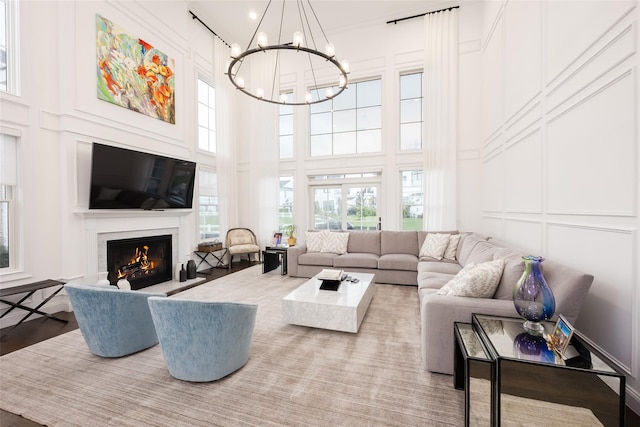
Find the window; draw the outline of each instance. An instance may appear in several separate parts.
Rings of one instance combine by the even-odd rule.
[[[378,152],[382,151],[382,111],[381,102],[382,96],[380,79],[352,83],[348,88],[334,99],[310,106],[310,116],[311,156],[327,156]],[[325,95],[325,88],[311,91],[313,100]],[[339,91],[336,86],[334,92]]]
[[[14,0],[0,0],[0,92],[5,92],[19,95],[18,74],[17,24],[17,12],[18,2]]]
[[[200,149],[216,154],[215,99],[215,90],[213,86],[198,78],[198,145]]]
[[[423,107],[422,78],[424,73],[418,72],[419,73],[408,74],[400,76],[400,150],[413,150],[422,148]]]
[[[279,130],[280,152],[280,159],[289,159],[293,158],[293,105],[280,105],[279,109],[280,121]],[[287,103],[293,103],[293,93],[292,92],[281,94],[287,97]]]
[[[199,170],[199,218],[200,240],[220,238],[220,223],[218,198],[217,189],[217,177],[216,173]]]
[[[0,271],[17,270],[17,239],[19,223],[18,209],[14,197],[17,190],[17,138],[6,134],[0,134]]]
[[[293,176],[280,176],[279,195],[279,230],[282,230],[286,225],[293,224],[293,199],[294,191]]]
[[[401,171],[402,191],[402,230],[423,230],[423,225],[424,199],[423,171],[421,170]]]

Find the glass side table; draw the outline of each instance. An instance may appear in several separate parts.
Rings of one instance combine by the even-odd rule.
[[[471,324],[454,322],[455,347],[454,352],[454,385],[456,389],[461,389],[465,391],[465,426],[493,426],[493,396],[492,379],[494,375],[494,364],[474,330]]]
[[[594,347],[579,331],[575,330],[564,358],[548,348],[544,337],[532,335],[523,329],[524,319],[472,314],[472,327],[488,356],[494,363],[492,383],[493,425],[514,423],[537,424],[564,424],[566,420],[572,419],[583,425],[623,426],[625,422],[625,377],[611,361]],[[545,334],[552,333],[555,323],[544,322]]]
[[[276,269],[279,265],[281,268],[281,275],[287,275],[287,253],[288,245],[279,245],[277,246],[267,246],[263,252],[262,250],[263,262],[263,274]]]

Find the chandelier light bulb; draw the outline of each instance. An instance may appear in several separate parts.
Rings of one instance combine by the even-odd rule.
[[[307,92],[305,95],[305,101],[306,103],[310,103],[312,101],[312,97],[310,92]]]
[[[333,92],[333,88],[329,87],[325,89],[325,96],[328,98],[332,98],[334,94]]]
[[[345,77],[341,75],[339,79],[339,85],[342,89],[343,88],[346,86],[346,81]]]
[[[236,80],[237,86],[241,88],[244,88],[245,86],[245,82],[243,77],[237,77]]]
[[[331,43],[327,43],[325,49],[325,51],[326,55],[332,58],[335,56],[335,48],[333,44]]]
[[[260,32],[257,36],[257,45],[259,48],[263,48],[268,45],[268,38],[266,33],[264,32]]]
[[[256,96],[261,99],[264,97],[264,92],[262,88],[257,88],[256,92]]]
[[[341,61],[340,63],[343,71],[347,73],[349,73],[349,65],[348,61]]]
[[[281,94],[280,97],[280,102],[284,104],[288,103],[287,102],[287,95],[285,94]]]
[[[230,56],[233,58],[237,58],[241,53],[241,48],[239,44],[238,43],[234,43],[231,45],[231,49]]]
[[[297,49],[298,48],[303,45],[304,39],[303,33],[300,31],[295,31],[293,35],[293,47],[294,45]]]

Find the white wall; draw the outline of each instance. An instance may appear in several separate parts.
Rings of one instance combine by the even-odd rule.
[[[480,231],[513,243],[524,249],[567,264],[594,275],[595,279],[576,326],[616,361],[627,374],[628,404],[640,413],[640,341],[638,249],[640,245],[638,233],[640,204],[638,180],[639,153],[638,144],[638,1],[535,1],[488,1],[485,6],[482,40],[482,112],[481,177],[482,220]]]
[[[197,150],[196,80],[199,72],[211,79],[213,35],[192,18],[185,2],[85,1],[20,1],[22,93],[20,97],[3,94],[0,98],[0,126],[20,134],[20,200],[23,265],[17,273],[2,276],[2,286],[15,286],[49,278],[80,282],[95,282],[98,266],[97,234],[107,232],[176,229],[174,262],[183,261],[198,244],[197,214],[192,212],[121,212],[97,213],[88,210],[91,142],[98,142],[196,161],[199,168],[214,168],[214,157]],[[98,99],[96,93],[96,13],[100,14],[133,35],[138,36],[175,60],[176,124],[169,124]],[[65,298],[57,297],[44,308],[55,312],[67,307]],[[2,319],[2,327],[15,322],[20,315],[12,313]],[[32,305],[43,299],[48,291],[41,291],[33,297]]]

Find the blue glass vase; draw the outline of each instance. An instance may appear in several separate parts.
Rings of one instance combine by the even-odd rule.
[[[522,256],[526,268],[514,287],[513,298],[515,308],[519,315],[526,319],[524,326],[525,330],[539,334],[544,331],[544,327],[540,322],[551,318],[555,311],[555,298],[542,273],[541,264],[544,258],[532,256]]]

